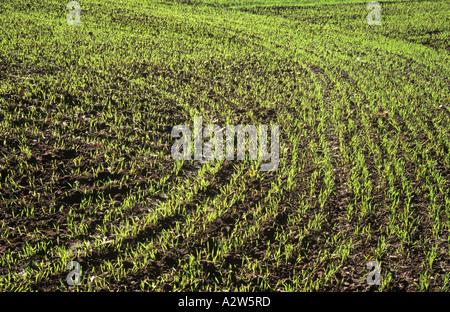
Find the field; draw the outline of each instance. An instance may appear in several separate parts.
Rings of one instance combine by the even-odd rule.
[[[69,23],[67,1],[4,0],[0,4],[0,291],[379,291],[450,291],[450,1],[380,1],[381,25],[368,23],[368,1],[312,0],[285,1],[165,0],[80,1],[80,25]],[[245,159],[173,159],[173,128],[183,124],[193,129],[195,117],[202,117],[203,126],[245,125],[268,126],[267,142],[278,143],[279,153],[275,170],[260,170],[266,159],[250,159],[250,143],[246,148]],[[270,135],[273,124],[279,127],[278,142]]]

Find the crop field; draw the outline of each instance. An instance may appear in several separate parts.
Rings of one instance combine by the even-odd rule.
[[[315,0],[178,0],[80,0],[78,9],[67,1],[1,0],[0,5],[0,291],[192,291],[197,292],[248,291],[289,292],[320,291],[450,291],[450,4],[449,0],[379,1],[374,7],[367,1]],[[222,154],[218,143],[229,125],[258,129],[258,152],[265,144],[272,158],[253,155],[255,140],[248,131],[243,155],[228,131]],[[184,149],[186,158],[173,157]],[[174,131],[183,126],[193,133]],[[202,138],[193,134],[204,129]],[[261,170],[271,162],[272,170]]]

